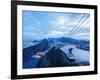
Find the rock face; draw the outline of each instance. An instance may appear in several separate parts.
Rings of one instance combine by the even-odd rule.
[[[41,57],[37,65],[38,68],[45,67],[58,67],[71,66],[71,65],[74,66],[78,64],[74,64],[69,61],[67,56],[66,55],[60,48],[52,47],[46,54],[45,56]]]

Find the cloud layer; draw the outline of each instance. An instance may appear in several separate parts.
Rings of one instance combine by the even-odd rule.
[[[42,39],[44,38],[55,37],[67,37],[68,33],[70,33],[70,31],[74,28],[76,24],[81,24],[83,21],[89,14],[77,13],[62,13],[42,12],[27,11],[23,11],[23,36],[24,40]],[[83,37],[84,38],[89,36],[89,30],[90,26],[89,23],[90,19],[89,18],[84,22],[85,23],[81,25],[78,31],[79,32],[77,32],[73,34],[75,36],[72,38],[79,38]],[[85,15],[83,19],[79,22],[79,21],[83,14],[84,15]]]

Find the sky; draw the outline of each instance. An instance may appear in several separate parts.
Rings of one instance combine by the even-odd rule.
[[[23,10],[22,15],[22,19],[23,23],[22,21],[23,31],[23,40],[26,41],[40,40],[46,38],[52,38],[63,37],[67,37],[68,35],[71,31],[76,25],[78,26],[80,25],[79,29],[75,32],[73,32],[71,36],[68,37],[70,37],[78,39],[89,39],[90,28],[89,24],[90,26],[90,18],[88,16],[90,15],[87,13],[74,13],[62,12],[64,13],[58,12],[45,12],[41,11],[43,12],[35,11],[29,11]],[[81,26],[81,24],[85,19],[85,21]],[[79,21],[82,17],[82,19],[79,23]]]

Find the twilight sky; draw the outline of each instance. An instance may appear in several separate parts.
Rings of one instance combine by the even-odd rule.
[[[23,24],[22,22],[23,29],[23,40],[26,41],[31,41],[39,39],[49,38],[54,37],[54,38],[61,37],[67,37],[70,31],[74,28],[76,24],[80,25],[79,30],[73,33],[72,32],[72,37],[78,39],[89,39],[90,28],[88,27],[90,27],[89,24],[89,16],[88,18],[86,17],[90,15],[88,13],[82,14],[84,13],[64,13],[56,12],[58,13],[50,12],[43,12],[29,11],[25,11],[25,9],[22,13],[23,16],[22,17]],[[87,18],[87,19],[81,26],[80,24]],[[79,21],[81,18],[83,19],[80,22]],[[83,16],[85,17],[82,18],[82,15]]]

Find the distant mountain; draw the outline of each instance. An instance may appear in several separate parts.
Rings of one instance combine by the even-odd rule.
[[[42,40],[33,40],[32,42],[34,43],[35,42],[40,42]]]
[[[72,44],[76,46],[76,47],[81,49],[88,50],[89,52],[89,47],[90,43],[89,40],[79,40],[71,38],[61,37],[59,38],[50,38],[46,39],[49,41],[50,46],[54,45],[61,46],[59,47],[69,44],[73,45]]]

